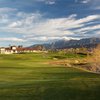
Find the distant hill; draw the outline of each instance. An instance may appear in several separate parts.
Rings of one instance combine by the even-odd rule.
[[[46,44],[41,44],[41,46],[42,46],[47,49],[59,49],[72,48],[78,48],[82,47],[91,48],[95,47],[96,45],[100,43],[100,38],[86,38],[84,39],[76,40],[72,40],[66,41],[68,40],[58,40],[58,41]],[[31,47],[39,46],[40,44],[36,45],[30,46]]]

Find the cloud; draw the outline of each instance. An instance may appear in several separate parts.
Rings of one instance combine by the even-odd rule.
[[[2,7],[4,8],[0,8],[0,13],[5,13],[17,11],[17,10],[18,9],[14,8]]]
[[[36,1],[42,2],[46,3],[44,4],[52,5],[56,3],[56,0],[38,0]]]
[[[21,19],[17,20],[16,20],[12,22],[7,26],[10,28],[16,28],[20,27],[20,28],[25,26],[25,27],[29,26],[28,27],[32,25],[33,23],[37,23],[39,19],[40,17],[41,19],[41,14],[37,13],[33,13],[27,14],[22,12],[18,12],[16,16]]]
[[[90,2],[92,0],[83,0],[80,2],[85,4]]]
[[[5,14],[1,15],[3,14],[0,14],[0,24],[5,23],[9,22],[8,21],[8,16]]]
[[[94,7],[95,10],[100,10],[100,6],[96,6],[98,7]]]
[[[39,37],[33,36],[35,37],[31,37],[27,39],[27,41],[31,41],[40,42],[49,42],[65,39],[63,40],[67,40],[74,39],[79,40],[81,38],[77,38],[64,36],[60,37],[62,36],[50,36],[52,37],[44,36],[37,36]]]
[[[92,10],[100,10],[100,0],[90,0],[89,5]]]
[[[0,41],[8,41],[21,42],[25,42],[25,40],[19,38],[13,37],[9,37],[11,38],[0,38]]]
[[[100,0],[75,0],[75,4],[76,3],[88,4],[88,7],[93,10],[100,10]]]
[[[76,3],[81,3],[86,4],[90,2],[92,0],[75,0]]]
[[[91,15],[81,18],[76,18],[79,16],[76,14],[72,14],[69,16],[61,18],[45,18],[44,15],[38,12],[33,13],[29,13],[14,11],[14,15],[12,15],[16,17],[10,17],[12,16],[8,14],[11,12],[2,15],[0,20],[1,20],[2,23],[0,24],[1,26],[0,28],[1,32],[14,33],[23,35],[22,40],[18,39],[20,41],[26,40],[29,41],[50,41],[60,39],[69,39],[76,38],[77,40],[77,34],[84,34],[91,30],[93,31],[97,29],[100,29],[100,26],[95,24],[93,25],[87,26],[88,24],[92,22],[96,22],[100,19],[100,15]],[[17,40],[16,38],[10,38],[14,41],[14,40],[18,41]]]
[[[75,15],[71,15],[67,18],[61,18],[51,19],[47,19],[42,21],[38,19],[36,20],[34,16],[33,15],[32,13],[31,16],[28,16],[23,19],[19,21],[19,20],[15,22],[10,23],[8,26],[8,30],[11,31],[19,33],[33,34],[52,35],[59,35],[57,34],[61,35],[66,34],[64,35],[70,34],[74,34],[73,31],[69,31],[70,29],[75,28],[79,28],[85,26],[85,23],[87,23],[95,20],[100,18],[100,15],[91,15],[84,18],[79,19],[75,19],[76,15],[74,14]],[[38,14],[34,15],[37,16],[37,15]],[[40,17],[39,17],[40,19],[42,18]]]
[[[82,32],[86,32],[85,33],[89,31],[98,30],[100,29],[100,25],[94,25],[96,26],[92,26],[81,28],[78,30],[76,31],[82,33]]]
[[[10,20],[12,16],[15,17],[13,16],[17,13],[17,9],[13,8],[3,7],[4,8],[0,8],[0,24],[4,25],[2,24],[8,24],[8,23],[12,21]],[[13,19],[14,19],[15,18],[13,18]]]
[[[49,0],[44,3],[51,5],[55,4],[55,1],[51,0],[53,1]]]

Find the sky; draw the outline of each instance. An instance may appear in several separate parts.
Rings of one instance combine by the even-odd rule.
[[[100,37],[100,0],[0,0],[0,47],[12,45],[19,45],[28,46],[36,44],[45,43],[49,43],[53,41],[64,39],[67,40],[74,39],[78,39],[96,37]]]

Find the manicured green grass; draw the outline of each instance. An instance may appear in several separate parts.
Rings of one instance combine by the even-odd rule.
[[[74,68],[71,68],[58,65],[60,66],[58,66],[50,65],[48,62],[53,60],[51,54],[35,53],[36,54],[24,54],[4,55],[0,55],[0,100],[99,100],[100,98],[99,93],[100,95],[100,75],[96,74],[95,74]]]

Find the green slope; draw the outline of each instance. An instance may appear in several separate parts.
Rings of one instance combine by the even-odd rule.
[[[0,55],[0,100],[99,100],[100,88],[100,75],[87,72],[77,69],[73,68],[69,68],[62,66],[56,66],[45,63],[46,62],[51,61],[53,60],[49,57],[51,56],[44,56],[44,54],[22,54],[18,55]]]

